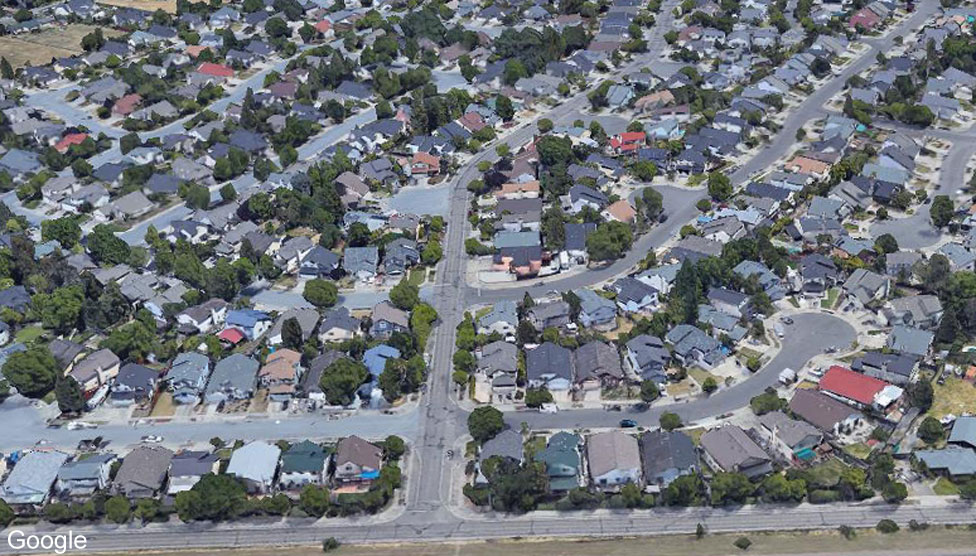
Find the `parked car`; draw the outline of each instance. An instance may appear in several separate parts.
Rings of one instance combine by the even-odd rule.
[[[622,428],[635,428],[639,425],[638,424],[635,420],[629,419],[624,419],[620,421],[619,426]]]
[[[156,435],[146,435],[141,438],[142,442],[149,443],[159,443],[163,442],[163,437]]]

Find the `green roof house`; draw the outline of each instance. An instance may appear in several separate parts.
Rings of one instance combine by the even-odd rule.
[[[282,489],[297,489],[309,484],[322,484],[325,478],[328,459],[330,451],[317,444],[307,440],[292,446],[281,455],[281,469],[279,485]]]
[[[581,458],[579,449],[581,440],[577,435],[565,432],[560,432],[550,437],[546,448],[536,456],[537,460],[545,464],[551,491],[556,492],[568,491],[581,486],[580,475]]]

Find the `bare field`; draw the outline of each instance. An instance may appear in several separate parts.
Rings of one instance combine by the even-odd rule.
[[[529,553],[547,556],[630,556],[650,554],[657,556],[719,556],[745,553],[731,544],[742,535],[732,534],[715,534],[699,540],[689,535],[607,540],[581,540],[493,541],[485,542],[414,544],[410,543],[363,546],[343,546],[333,553],[338,556],[386,556],[393,553],[399,556],[518,556]],[[894,534],[884,535],[872,530],[859,530],[853,540],[846,540],[838,532],[754,533],[746,535],[752,542],[747,554],[805,556],[836,554],[872,556],[927,556],[938,550],[940,555],[959,554],[972,554],[971,546],[976,537],[976,533],[964,527],[949,528],[933,527],[923,533],[904,530]],[[272,552],[277,556],[310,556],[323,554],[320,547],[250,549],[215,551],[140,552],[135,554],[161,554],[176,556],[266,556]]]
[[[16,68],[28,65],[37,65],[49,63],[52,58],[56,58],[82,54],[81,41],[83,37],[93,31],[96,27],[91,25],[79,24],[71,24],[67,26],[43,30],[39,32],[16,35],[0,36],[0,54],[4,57]],[[103,27],[103,32],[106,37],[120,36],[120,32]]]
[[[159,9],[174,15],[177,11],[177,4],[176,0],[97,0],[97,3],[113,6],[122,7],[127,7],[141,10],[154,12]]]

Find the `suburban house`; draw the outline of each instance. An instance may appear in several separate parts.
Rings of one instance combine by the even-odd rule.
[[[76,381],[86,395],[90,395],[100,387],[107,384],[119,374],[121,361],[111,350],[103,348],[90,354],[73,365],[68,375]]]
[[[936,295],[916,295],[892,299],[886,303],[883,312],[891,325],[900,324],[912,327],[924,329],[931,329],[936,328],[941,320],[943,312],[942,304]]]
[[[910,355],[870,351],[852,361],[851,369],[874,378],[900,386],[906,385],[914,382],[918,374],[919,358]]]
[[[883,299],[888,296],[890,285],[890,278],[863,268],[858,268],[848,277],[843,286],[848,301],[852,303],[857,307],[863,309],[873,301]]]
[[[155,395],[160,376],[158,372],[148,367],[134,363],[126,363],[120,370],[112,386],[109,398],[111,404],[115,406],[127,406],[144,404],[153,399]]]
[[[616,489],[627,483],[640,484],[641,478],[641,468],[640,451],[637,439],[630,435],[615,431],[611,431],[590,435],[587,440],[586,449],[587,462],[590,475],[594,485],[602,489]]]
[[[553,435],[549,438],[545,449],[535,455],[535,460],[544,463],[549,481],[549,489],[553,492],[565,492],[582,486],[581,438],[577,435],[569,432],[562,431]]]
[[[173,395],[174,402],[179,404],[192,405],[198,403],[205,390],[210,373],[210,362],[207,357],[197,352],[182,352],[176,356],[166,374],[164,379]]]
[[[661,339],[646,334],[642,334],[633,338],[626,343],[625,360],[629,368],[643,380],[652,380],[660,385],[667,382],[666,369],[670,360],[670,352]]]
[[[12,506],[29,506],[40,507],[46,503],[58,476],[59,471],[68,459],[68,455],[59,451],[33,450],[24,454],[7,476],[0,488],[0,499]]]
[[[92,454],[88,457],[67,462],[58,471],[55,489],[58,493],[71,498],[84,498],[107,488],[110,482],[111,469],[113,464],[117,459],[116,455],[111,453]]]
[[[383,456],[383,449],[357,436],[351,436],[342,439],[338,442],[334,459],[334,479],[340,485],[367,485],[379,477]]]
[[[320,485],[325,481],[329,459],[329,452],[321,446],[310,441],[306,440],[292,445],[282,453],[279,480],[279,487],[288,490],[297,489],[309,484]]]
[[[624,377],[620,359],[620,355],[615,347],[603,341],[593,341],[579,347],[573,354],[575,373],[575,382],[582,391],[598,391],[605,386],[616,386]]]
[[[797,389],[789,403],[790,412],[818,428],[825,433],[835,435],[848,431],[861,422],[865,418],[860,412],[845,404],[821,392],[814,390]]]
[[[293,308],[284,312],[276,319],[274,324],[268,334],[267,340],[269,345],[276,346],[283,342],[282,335],[282,329],[285,322],[290,319],[295,319],[298,323],[301,330],[301,339],[303,343],[313,334],[319,321],[320,316],[317,310],[309,308]]]
[[[700,444],[704,458],[713,469],[728,472],[741,472],[752,479],[772,472],[772,460],[768,454],[739,427],[735,425],[726,425],[708,431],[701,436]]]
[[[489,335],[496,332],[504,336],[513,335],[517,329],[518,323],[518,317],[515,301],[502,301],[495,304],[488,313],[482,316],[477,319],[478,332]]]
[[[259,371],[258,378],[261,385],[269,389],[269,398],[275,401],[286,401],[294,395],[304,370],[301,364],[301,354],[288,348],[274,351],[267,356],[265,364]]]
[[[817,429],[808,423],[792,419],[780,411],[773,411],[761,416],[758,431],[766,440],[771,448],[777,451],[782,457],[791,462],[798,460],[808,461],[815,457],[815,450],[823,440],[823,434]]]
[[[168,487],[166,493],[172,496],[191,489],[205,474],[217,474],[220,468],[220,458],[215,454],[204,451],[185,450],[175,454],[170,462]]]
[[[173,456],[173,452],[161,446],[140,445],[124,457],[114,480],[114,489],[117,493],[130,498],[155,498],[162,492]]]
[[[673,356],[685,366],[699,365],[707,370],[719,364],[725,359],[725,355],[719,342],[696,327],[686,324],[679,324],[670,330],[666,337],[667,342],[673,347]]]
[[[567,391],[571,389],[574,374],[573,365],[573,355],[570,350],[551,342],[546,342],[526,352],[526,375],[529,388],[545,388],[551,391]]]
[[[580,302],[580,312],[579,316],[580,322],[584,327],[602,331],[609,331],[617,328],[616,315],[616,306],[615,302],[592,291],[584,288],[575,292]]]
[[[646,484],[650,486],[655,485],[659,488],[665,488],[678,477],[698,473],[700,468],[698,453],[691,438],[683,432],[657,430],[643,433],[639,439],[643,465],[643,477]]]
[[[281,451],[278,446],[261,441],[254,441],[244,445],[233,452],[226,470],[227,474],[235,476],[243,482],[248,492],[254,494],[266,494],[274,487],[279,463],[279,458]]]
[[[830,367],[821,379],[819,385],[819,389],[828,395],[853,406],[859,409],[872,409],[883,412],[897,405],[903,394],[903,389],[881,380],[858,373],[843,367],[835,365]]]
[[[569,324],[571,314],[570,307],[568,303],[562,300],[558,301],[536,305],[528,310],[526,317],[535,329],[540,332],[551,327],[559,327]]]
[[[264,312],[252,309],[237,309],[228,311],[225,320],[225,326],[228,328],[234,328],[240,330],[250,342],[260,337],[270,328],[272,324],[270,316]]]
[[[260,366],[257,360],[240,353],[234,353],[219,361],[215,366],[205,393],[206,403],[215,404],[230,401],[239,401],[248,399],[252,396],[257,383],[257,374]]]
[[[339,307],[326,313],[319,326],[318,331],[318,338],[322,343],[339,342],[355,338],[362,334],[361,326],[361,322],[350,314],[348,308],[343,307]]]
[[[372,325],[370,329],[370,335],[376,338],[387,339],[395,332],[407,332],[409,329],[409,317],[407,313],[397,308],[387,301],[384,301],[373,307],[371,318],[372,320]]]

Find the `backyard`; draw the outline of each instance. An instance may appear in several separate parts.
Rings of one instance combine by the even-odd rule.
[[[71,24],[67,26],[43,30],[39,32],[16,35],[9,35],[0,37],[0,52],[14,68],[32,65],[48,63],[50,59],[82,54],[81,41],[83,37],[93,31],[96,27],[91,25],[77,24]],[[107,38],[117,37],[123,33],[112,29],[103,27],[103,32]]]
[[[942,386],[933,382],[933,404],[927,414],[939,419],[949,414],[958,416],[971,411],[976,405],[976,387],[971,383],[955,377],[949,377]]]

